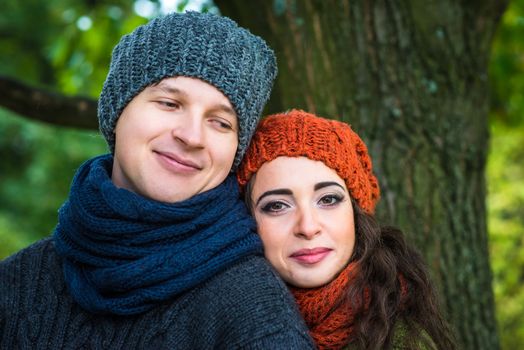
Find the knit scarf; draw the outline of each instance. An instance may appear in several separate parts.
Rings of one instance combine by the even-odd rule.
[[[296,300],[300,311],[305,320],[311,335],[317,346],[320,350],[325,349],[340,349],[347,345],[352,340],[354,316],[355,310],[344,295],[348,285],[355,279],[355,273],[357,269],[355,263],[350,263],[335,279],[326,285],[315,288],[303,288],[289,287]],[[361,301],[355,304],[361,305]]]
[[[222,270],[249,255],[262,253],[261,243],[255,231],[255,225],[240,198],[236,178],[231,174],[220,186],[180,202],[169,204],[148,199],[127,190],[115,187],[111,179],[113,159],[111,155],[104,155],[85,162],[78,170],[73,180],[69,197],[59,211],[59,222],[53,234],[57,251],[63,259],[63,270],[67,286],[74,299],[84,308],[92,312],[125,315],[141,313],[202,283]]]
[[[357,263],[353,262],[348,265],[335,279],[326,285],[315,288],[303,288],[289,287],[296,300],[300,311],[307,324],[311,335],[317,346],[321,350],[337,350],[346,347],[354,338],[354,321],[355,313],[363,307],[364,311],[368,308],[370,301],[369,291],[365,290],[362,300],[354,300],[353,304],[345,296],[348,287],[356,278],[358,271]],[[408,293],[407,283],[404,277],[400,274],[398,275],[401,291],[401,305],[405,305]]]

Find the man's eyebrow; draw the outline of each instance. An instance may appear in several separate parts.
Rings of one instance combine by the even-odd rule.
[[[345,191],[345,189],[343,186],[336,182],[329,181],[327,182],[321,182],[314,185],[314,190],[316,191],[323,188],[330,186],[337,186],[339,187]]]
[[[177,94],[182,96],[183,97],[187,97],[187,93],[183,90],[180,89],[165,82],[159,82],[161,83],[151,86],[152,91],[153,90],[159,90],[169,94]],[[237,117],[237,114],[235,110],[231,107],[223,104],[219,104],[216,109],[232,115],[233,116]]]
[[[217,109],[221,111],[231,115],[235,117],[237,117],[236,111],[232,108],[228,106],[223,104],[219,104],[217,107]]]
[[[151,86],[152,90],[159,90],[166,93],[172,94],[176,94],[184,96],[188,96],[186,92],[175,87],[165,82],[160,82],[159,84]]]
[[[282,188],[284,189],[279,189],[271,190],[264,192],[258,199],[255,205],[255,206],[258,205],[263,198],[268,196],[271,195],[291,195],[293,194],[291,190]]]

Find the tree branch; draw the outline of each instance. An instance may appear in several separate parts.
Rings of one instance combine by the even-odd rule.
[[[10,110],[26,118],[60,126],[89,129],[98,129],[97,112],[97,101],[91,98],[75,96],[66,96],[30,86],[14,79],[0,75],[0,106]]]

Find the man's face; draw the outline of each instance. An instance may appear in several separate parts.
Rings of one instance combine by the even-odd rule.
[[[169,203],[181,201],[216,187],[224,181],[232,167],[238,143],[238,123],[235,111],[228,99],[215,87],[199,79],[184,77],[165,78],[157,85],[147,87],[126,106],[119,119],[115,128],[116,140],[112,180],[117,187],[124,188],[151,199]]]

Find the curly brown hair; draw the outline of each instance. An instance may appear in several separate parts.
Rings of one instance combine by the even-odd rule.
[[[452,331],[442,316],[436,292],[430,279],[427,267],[420,253],[406,243],[403,232],[394,227],[380,226],[375,218],[361,209],[353,199],[356,238],[354,251],[350,261],[358,264],[360,273],[347,289],[347,299],[360,301],[366,288],[370,294],[370,305],[365,311],[362,306],[355,316],[356,328],[355,341],[360,349],[392,349],[394,334],[398,324],[402,324],[405,334],[402,346],[406,349],[431,349],[448,350],[456,348]],[[401,304],[401,288],[398,275],[403,277],[407,284],[407,297]]]

